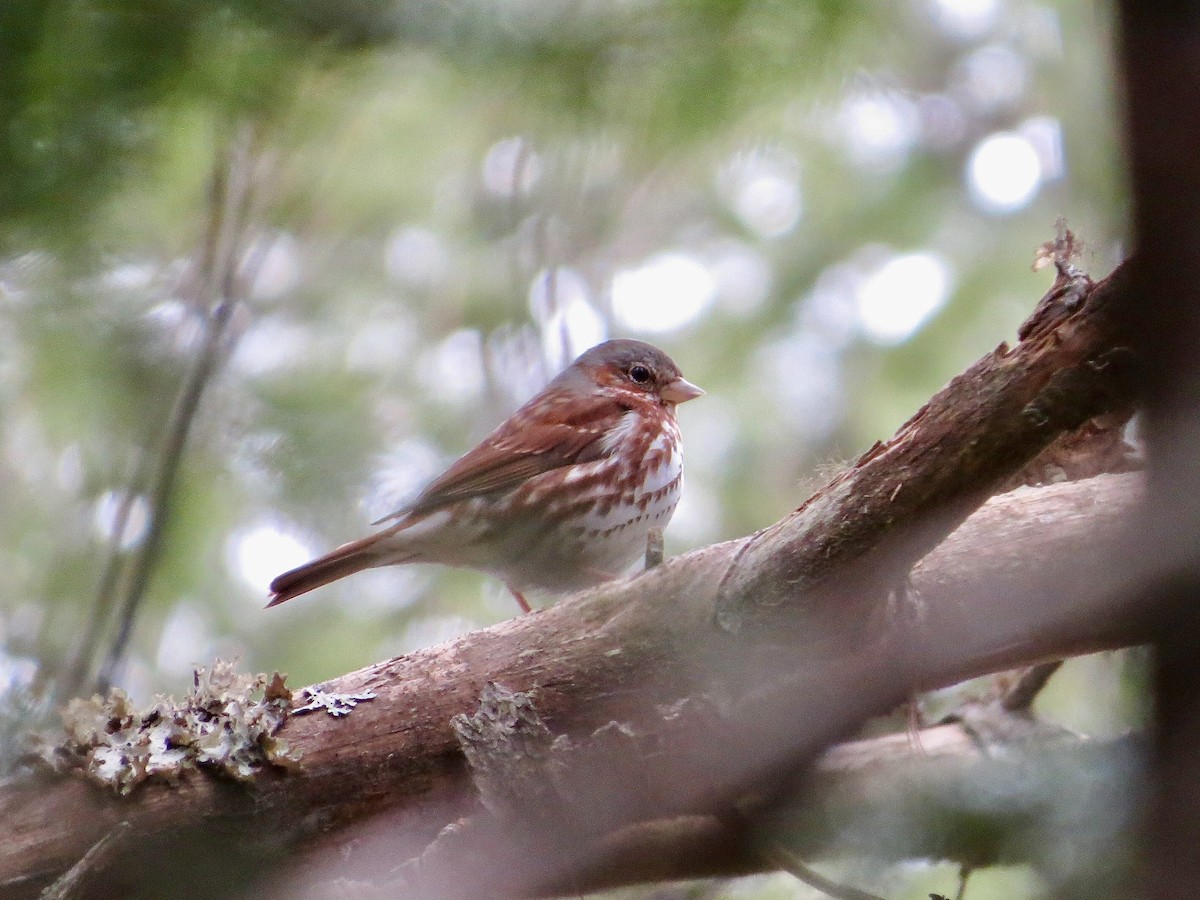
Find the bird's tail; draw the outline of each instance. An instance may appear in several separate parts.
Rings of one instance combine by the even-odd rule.
[[[345,544],[325,555],[277,576],[270,584],[271,597],[266,608],[275,606],[295,597],[364,569],[383,564],[386,553],[379,547],[381,535],[377,534]]]

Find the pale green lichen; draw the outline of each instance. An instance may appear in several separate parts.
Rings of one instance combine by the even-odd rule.
[[[126,693],[114,687],[106,698],[73,699],[61,713],[65,733],[59,740],[40,739],[36,751],[40,759],[55,771],[81,774],[91,781],[125,795],[149,778],[176,780],[189,770],[203,768],[239,780],[247,780],[268,766],[295,767],[300,755],[276,736],[294,706],[282,675],[236,673],[233,663],[217,660],[210,669],[196,668],[192,694],[182,702],[160,696],[148,709],[136,711]]]

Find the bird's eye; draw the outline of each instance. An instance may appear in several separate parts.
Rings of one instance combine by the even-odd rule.
[[[648,383],[652,377],[650,370],[646,366],[640,365],[634,365],[629,371],[629,376],[635,383],[644,384]]]

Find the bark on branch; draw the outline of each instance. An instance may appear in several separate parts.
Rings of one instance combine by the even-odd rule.
[[[1000,348],[953,381],[887,443],[876,446],[788,518],[758,535],[686,554],[632,581],[602,587],[549,609],[335,679],[328,690],[378,695],[342,720],[320,715],[293,718],[280,734],[303,753],[303,773],[265,776],[245,787],[194,778],[177,785],[148,784],[124,802],[75,781],[0,786],[0,820],[12,825],[0,854],[0,896],[24,896],[68,867],[120,820],[140,834],[194,850],[187,865],[163,880],[179,892],[207,847],[196,834],[220,834],[221,866],[232,872],[231,845],[255,868],[266,850],[318,835],[383,812],[389,816],[387,864],[418,856],[444,825],[482,811],[451,720],[476,711],[484,686],[492,681],[531,699],[549,733],[586,739],[615,722],[637,738],[596,768],[564,773],[555,790],[588,805],[542,822],[525,822],[452,845],[407,877],[415,896],[516,896],[568,885],[592,863],[605,834],[663,817],[719,815],[752,797],[765,809],[774,794],[794,795],[793,777],[822,747],[913,692],[1000,668],[1140,641],[1127,615],[1095,616],[1096,602],[1110,602],[1120,580],[1093,579],[1090,597],[1080,597],[1079,572],[1103,570],[1123,517],[1137,500],[1135,476],[1111,477],[1006,495],[989,505],[907,575],[911,566],[984,502],[989,492],[1065,430],[1128,400],[1127,362],[1113,312],[1125,287],[1121,271],[1096,285],[1083,278],[1060,280],[1017,346]],[[348,863],[359,875],[383,864],[360,850]],[[133,867],[114,866],[115,886],[140,885]]]
[[[1080,884],[1111,881],[1111,871],[1098,871],[1111,861],[1079,853],[1072,868],[1053,864],[1062,854],[1062,822],[1072,822],[1070,840],[1078,846],[1112,846],[1129,833],[1144,784],[1141,770],[1146,741],[1133,737],[1092,741],[1063,736],[1012,742],[1005,746],[985,745],[962,723],[937,725],[913,735],[905,733],[838,745],[819,760],[806,793],[795,799],[767,840],[804,860],[854,857],[869,865],[918,859],[955,861],[973,867],[1007,863],[1044,864],[1056,881],[1073,883],[1078,897],[1090,895]],[[590,890],[681,879],[723,878],[774,871],[779,867],[764,840],[754,841],[745,828],[720,817],[697,815],[640,823],[608,836],[587,869],[574,873],[573,883]],[[551,889],[548,896],[571,893],[564,884]]]

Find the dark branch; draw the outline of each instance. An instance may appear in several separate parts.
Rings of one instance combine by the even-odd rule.
[[[1053,660],[1032,666],[1025,670],[1003,697],[1001,703],[1003,708],[1010,712],[1028,712],[1037,696],[1062,665],[1062,660]]]

